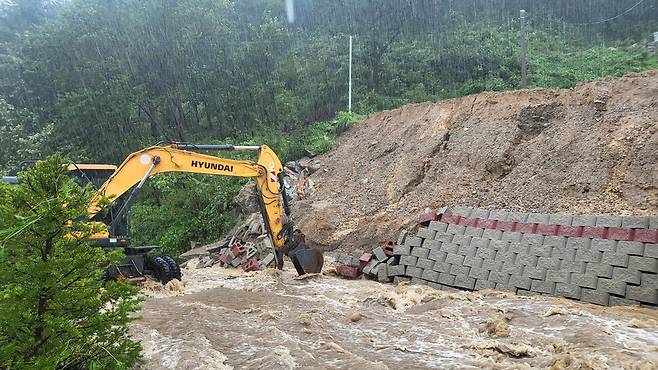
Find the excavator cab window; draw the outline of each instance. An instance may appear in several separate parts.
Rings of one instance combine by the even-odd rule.
[[[85,186],[90,183],[95,189],[99,189],[102,185],[115,171],[117,167],[113,165],[101,165],[79,164],[72,164],[68,166],[69,172],[75,181],[81,186]]]

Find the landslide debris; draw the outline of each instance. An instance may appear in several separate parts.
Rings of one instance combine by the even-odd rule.
[[[371,115],[367,120],[352,127],[338,140],[336,148],[318,158],[323,168],[310,176],[316,186],[312,195],[296,203],[293,210],[296,221],[311,243],[324,249],[368,249],[386,240],[394,240],[400,230],[414,224],[420,211],[427,207],[438,208],[447,205],[463,205],[513,211],[560,213],[655,214],[658,208],[658,71],[578,84],[574,89],[559,90],[543,89],[480,94],[436,103],[415,104]]]

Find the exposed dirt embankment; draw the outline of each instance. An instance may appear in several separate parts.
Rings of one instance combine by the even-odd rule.
[[[323,248],[372,246],[381,241],[395,238],[399,230],[415,221],[419,212],[424,208],[458,204],[516,211],[586,213],[654,214],[658,209],[658,71],[586,83],[569,90],[537,90],[482,94],[436,103],[417,104],[375,114],[362,123],[355,125],[341,137],[336,148],[320,158],[323,168],[312,176],[316,186],[313,196],[295,205],[295,219],[310,241]]]

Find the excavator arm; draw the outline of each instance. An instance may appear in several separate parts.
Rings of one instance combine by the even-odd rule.
[[[279,159],[267,145],[257,146],[173,144],[168,146],[154,146],[132,153],[124,161],[100,188],[98,193],[91,201],[88,210],[88,215],[91,220],[97,220],[101,211],[100,202],[104,197],[116,198],[127,194],[127,198],[122,203],[121,208],[111,221],[110,230],[114,229],[114,223],[119,222],[128,210],[134,195],[138,192],[148,178],[160,173],[171,172],[178,172],[250,178],[254,179],[258,190],[260,207],[267,232],[275,249],[278,269],[283,267],[283,254],[289,255],[299,275],[320,272],[324,261],[322,252],[307,247],[302,233],[297,230],[293,231],[292,221],[289,216],[290,212],[283,189],[283,167]],[[233,160],[197,153],[206,150],[214,151],[225,150],[229,151],[236,150],[258,151],[258,161]]]
[[[154,146],[130,154],[107,181],[101,187],[98,193],[92,200],[88,209],[89,218],[94,219],[101,210],[98,202],[104,197],[114,198],[122,196],[132,190],[128,195],[128,199],[119,213],[127,211],[132,197],[141,187],[148,178],[159,173],[176,172],[254,178],[260,198],[261,208],[268,233],[274,246],[278,249],[283,248],[288,234],[286,224],[284,208],[287,212],[287,205],[281,195],[279,177],[283,170],[283,166],[274,152],[267,145],[257,146],[172,144],[168,146]],[[259,153],[258,162],[239,160],[225,159],[186,150],[253,150]]]

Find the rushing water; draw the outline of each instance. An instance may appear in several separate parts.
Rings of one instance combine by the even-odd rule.
[[[141,315],[143,319],[133,324],[132,331],[143,343],[146,369],[214,369],[247,368],[253,369],[334,368],[396,369],[401,368],[539,368],[590,369],[619,368],[655,369],[658,365],[658,311],[636,307],[604,308],[561,299],[542,297],[522,297],[500,292],[443,292],[424,286],[386,285],[364,280],[344,280],[328,274],[301,279],[295,277],[294,269],[245,273],[241,270],[214,268],[185,271],[183,283],[173,282],[163,288],[151,283],[144,288],[146,299]]]

